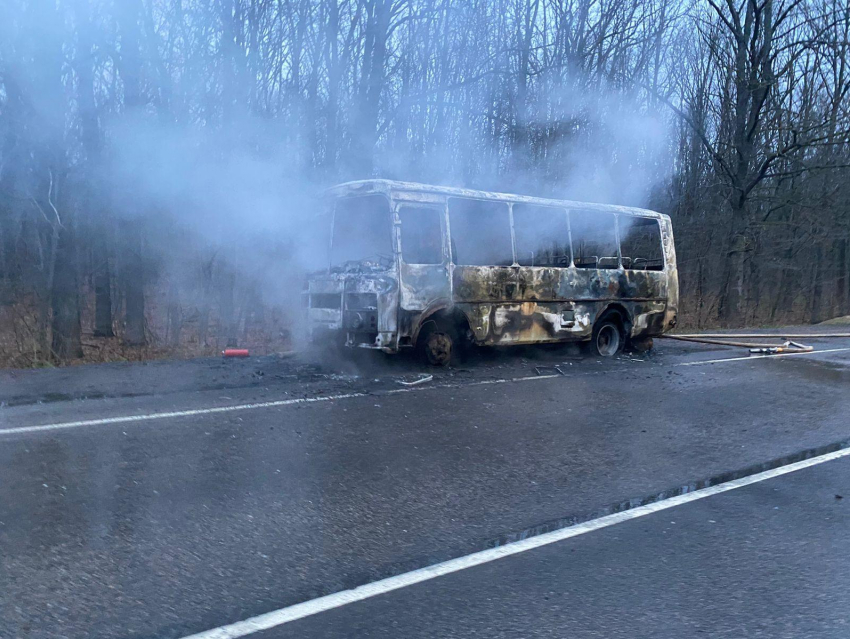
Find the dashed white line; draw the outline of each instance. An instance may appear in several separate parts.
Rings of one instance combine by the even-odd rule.
[[[81,427],[138,422],[242,411],[248,410],[327,402],[368,396],[368,393],[354,392],[348,393],[315,397],[299,398],[176,411],[112,417],[0,429],[0,436],[64,430]],[[498,379],[481,380],[462,384],[439,384],[427,386],[402,388],[383,391],[379,394],[384,395],[426,391],[443,388],[461,388],[477,386],[551,379],[563,377],[557,374],[550,374]],[[761,359],[770,359],[789,356],[802,356],[827,353],[850,351],[850,347],[846,347],[799,353],[789,353],[769,355],[757,355],[677,363],[672,366],[689,366]]]
[[[850,455],[850,448],[840,450],[783,466],[763,472],[602,517],[544,534],[422,568],[350,589],[276,610],[268,613],[192,635],[183,639],[236,639],[304,618],[440,577],[595,531],[611,526],[753,484]]]

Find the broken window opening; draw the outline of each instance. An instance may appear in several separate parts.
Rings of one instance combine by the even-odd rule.
[[[568,223],[565,210],[552,207],[522,204],[513,204],[514,232],[517,257],[517,263],[521,266],[569,267],[571,260]]]
[[[452,242],[452,261],[458,265],[487,266],[509,266],[513,264],[513,253],[508,205],[506,203],[458,198],[450,198],[449,208]]]
[[[341,266],[349,262],[372,262],[385,266],[391,265],[393,256],[389,201],[386,197],[379,195],[368,195],[340,199],[336,203],[334,214],[333,233],[331,252],[331,266]]]
[[[632,270],[645,270],[660,271],[664,269],[663,247],[661,241],[661,235],[658,220],[633,216],[619,215],[619,223],[620,244],[623,267]]]
[[[617,269],[619,265],[615,215],[609,213],[586,211],[570,211],[569,215],[574,265],[578,268],[603,269]]]
[[[433,208],[406,206],[402,206],[399,210],[399,218],[401,225],[401,244],[402,258],[406,264],[441,264],[443,260],[442,248],[441,211]]]

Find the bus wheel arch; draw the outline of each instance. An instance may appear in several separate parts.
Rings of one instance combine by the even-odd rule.
[[[590,349],[595,356],[604,357],[612,357],[622,352],[627,344],[631,328],[631,320],[628,311],[620,304],[609,304],[601,313],[596,316],[591,334]]]

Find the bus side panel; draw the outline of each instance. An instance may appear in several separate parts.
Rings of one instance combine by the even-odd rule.
[[[446,308],[451,305],[451,289],[447,265],[410,265],[402,263],[399,272],[400,295],[399,310],[399,345],[413,345],[424,319],[434,310]]]
[[[641,271],[520,267],[518,292],[526,299],[514,300],[493,293],[503,292],[497,282],[486,300],[471,298],[455,303],[469,319],[476,341],[482,344],[499,345],[583,340],[589,338],[597,318],[608,308],[617,307],[625,310],[628,334],[632,337],[659,335],[666,330],[668,274],[661,271]],[[556,291],[553,274],[558,276]]]
[[[664,330],[664,323],[667,307],[666,302],[668,295],[668,277],[666,271],[622,270],[620,278],[620,298],[629,313],[630,331],[630,336],[634,338],[660,335]]]
[[[491,345],[508,345],[581,340],[590,334],[590,311],[583,306],[578,306],[577,312],[570,303],[547,302],[502,303],[457,303],[456,307],[466,314],[477,343]]]
[[[562,294],[566,287],[566,274],[570,269],[554,267],[455,267],[454,293],[456,304],[467,316],[476,340],[479,344],[498,345],[522,344],[579,340],[588,338],[592,329],[592,308],[588,306],[576,306],[573,298]]]
[[[632,337],[640,337],[658,335],[669,329],[675,320],[678,296],[675,256],[669,219],[663,219],[661,224],[665,263],[665,271],[651,271],[623,269],[591,269],[566,267],[453,267],[453,299],[457,307],[465,313],[478,343],[497,345],[584,340],[590,337],[594,323],[601,313],[613,306],[625,310],[628,334]]]
[[[666,315],[666,303],[662,300],[645,300],[647,301],[630,302],[623,305],[629,310],[631,324],[630,329],[631,338],[658,336],[664,332],[664,323]]]

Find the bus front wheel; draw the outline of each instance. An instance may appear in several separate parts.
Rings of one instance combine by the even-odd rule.
[[[438,330],[434,330],[429,332],[424,341],[423,346],[424,355],[429,364],[436,366],[447,366],[451,363],[454,346],[454,340],[449,332],[445,332]]]
[[[453,358],[456,354],[457,344],[456,333],[450,323],[441,318],[435,318],[427,321],[417,341],[422,354],[427,362],[433,366],[447,366],[451,364]]]
[[[610,319],[605,319],[594,326],[590,347],[593,355],[601,357],[612,357],[622,352],[625,341],[621,327],[618,323]]]

